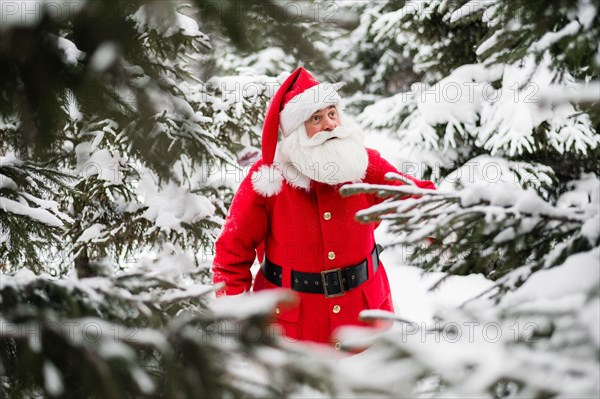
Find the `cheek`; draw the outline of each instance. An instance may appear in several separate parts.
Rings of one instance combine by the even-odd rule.
[[[305,127],[307,135],[308,138],[312,138],[315,134],[319,132],[320,130],[319,126],[314,126],[307,124],[305,124]]]

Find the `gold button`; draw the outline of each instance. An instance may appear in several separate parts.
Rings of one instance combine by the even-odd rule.
[[[331,213],[329,212],[325,212],[323,215],[324,220],[330,220],[331,218]]]
[[[335,305],[334,307],[333,305],[333,313],[337,314],[338,313],[340,312],[341,308],[339,305]]]
[[[342,346],[342,345],[340,341],[336,341],[334,345],[335,350],[341,350]]]
[[[275,310],[275,312],[278,316],[281,312],[281,311],[279,307],[278,306]]]
[[[328,259],[330,260],[334,260],[336,255],[335,254],[333,251],[330,251],[328,254]]]

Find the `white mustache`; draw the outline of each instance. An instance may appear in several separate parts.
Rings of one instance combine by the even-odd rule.
[[[316,133],[312,138],[307,138],[305,142],[305,146],[310,147],[318,146],[331,139],[338,138],[345,138],[351,136],[351,130],[343,126],[339,126],[331,131],[323,131]]]

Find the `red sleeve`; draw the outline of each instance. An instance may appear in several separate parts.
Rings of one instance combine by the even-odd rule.
[[[405,182],[394,180],[386,180],[385,175],[389,172],[393,172],[401,175],[415,184],[419,188],[436,190],[436,188],[432,181],[424,180],[420,180],[406,174],[400,172],[391,164],[383,158],[381,156],[376,150],[371,149],[367,149],[369,157],[369,165],[364,182],[371,184],[385,184],[399,186],[406,184]],[[381,198],[372,194],[370,200],[373,205],[378,204],[385,200],[385,198]],[[375,227],[379,226],[380,222],[376,222]],[[406,198],[417,197],[415,196],[407,196]],[[429,242],[433,239],[428,238]]]
[[[377,184],[384,184],[400,186],[406,184],[402,182],[394,180],[386,180],[385,175],[390,172],[393,172],[401,175],[414,183],[417,187],[425,189],[431,189],[435,190],[436,188],[432,181],[424,180],[420,180],[406,174],[400,172],[391,164],[380,155],[378,151],[372,149],[368,149],[369,159],[369,165],[364,183]],[[378,204],[384,200],[384,198],[374,197],[374,204]]]
[[[218,291],[216,295],[234,295],[249,291],[252,283],[252,276],[250,270],[256,255],[256,250],[265,239],[267,227],[266,199],[254,191],[252,184],[252,174],[260,166],[258,162],[252,167],[235,194],[224,225],[215,247],[215,257],[212,268],[213,274],[213,283],[225,283],[225,288]]]

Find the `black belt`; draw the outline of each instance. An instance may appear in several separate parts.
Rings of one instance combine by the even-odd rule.
[[[355,288],[368,280],[368,260],[366,259],[359,264],[341,269],[341,268],[326,270],[320,273],[308,273],[291,270],[291,289],[295,291],[309,293],[323,294],[327,297],[335,297],[343,295],[346,291]],[[275,264],[268,260],[266,256],[262,265],[262,270],[267,280],[278,286],[282,287],[282,267]],[[373,273],[375,273],[379,265],[379,254],[383,249],[378,243],[373,249],[371,255],[373,266]]]

